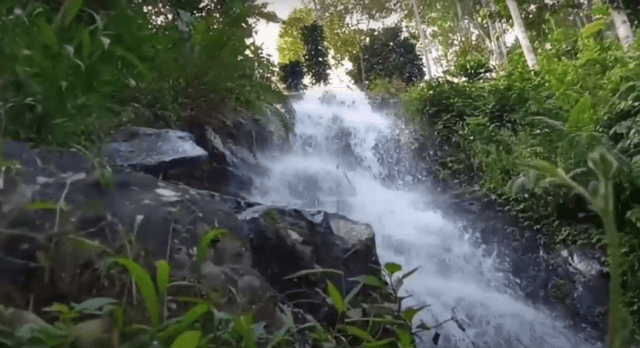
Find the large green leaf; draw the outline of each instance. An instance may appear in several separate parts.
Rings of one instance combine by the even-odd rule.
[[[202,334],[202,332],[198,330],[188,331],[183,333],[175,340],[171,346],[171,348],[195,348],[199,345]]]
[[[142,268],[138,263],[126,258],[113,258],[109,261],[115,263],[125,266],[133,278],[139,289],[144,301],[152,323],[155,326],[160,325],[161,319],[161,314],[158,296],[155,288],[149,273]]]

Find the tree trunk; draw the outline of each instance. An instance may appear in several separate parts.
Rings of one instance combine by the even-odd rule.
[[[514,23],[516,36],[517,36],[523,50],[526,59],[529,66],[531,70],[538,70],[538,65],[537,60],[534,49],[530,42],[526,29],[515,0],[505,0],[508,6]]]
[[[360,56],[361,60],[361,67],[362,83],[363,89],[365,85],[365,75],[364,58],[364,54],[362,49]]]
[[[423,53],[425,57],[427,77],[429,80],[432,76],[432,74],[430,65],[429,60],[428,47],[427,43],[426,36],[423,30],[421,18],[421,13],[415,0],[411,0],[413,6],[416,22],[421,42],[422,40]]]
[[[624,9],[611,7],[611,13],[617,34],[622,45],[625,50],[633,43],[634,39],[634,35],[629,21]]]

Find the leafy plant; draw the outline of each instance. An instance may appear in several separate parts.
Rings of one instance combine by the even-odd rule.
[[[587,188],[581,186],[571,179],[561,170],[547,162],[541,161],[524,162],[523,167],[537,171],[546,175],[549,183],[567,186],[588,200],[591,208],[599,215],[605,226],[609,264],[609,271],[611,275],[609,295],[610,299],[609,314],[609,325],[608,329],[609,341],[608,345],[613,348],[622,348],[627,347],[630,336],[631,325],[631,319],[623,305],[623,294],[621,286],[620,272],[624,261],[621,252],[620,237],[617,227],[615,212],[613,184],[615,179],[615,173],[618,169],[618,163],[606,149],[601,147],[590,155],[588,161],[589,166],[597,175],[599,181],[592,181]]]

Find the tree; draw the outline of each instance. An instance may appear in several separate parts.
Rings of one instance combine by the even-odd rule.
[[[304,63],[300,61],[292,61],[280,65],[280,72],[281,74],[280,81],[285,85],[286,89],[292,92],[299,92],[303,91],[307,87],[304,83],[305,72]]]
[[[617,34],[622,45],[626,50],[632,44],[634,40],[634,36],[633,31],[622,1],[617,0],[610,3],[611,10],[611,14]]]
[[[514,22],[515,32],[523,50],[526,59],[530,69],[533,70],[538,70],[538,65],[536,56],[533,47],[531,43],[519,10],[515,0],[505,0],[511,14],[512,18]]]
[[[302,29],[302,36],[305,47],[305,61],[306,69],[309,74],[313,84],[324,84],[328,83],[329,75],[328,71],[329,67],[328,56],[326,51],[323,27],[317,22],[311,23],[313,24],[305,25]]]
[[[281,27],[278,39],[277,49],[279,54],[279,60],[281,64],[286,64],[293,61],[304,61],[305,48],[302,37],[302,30],[304,26],[312,24],[315,20],[315,14],[313,9],[306,7],[302,7],[294,10],[284,22]]]
[[[364,68],[366,77],[364,84],[368,85],[377,79],[386,79],[390,80],[399,79],[408,86],[424,79],[425,75],[422,61],[416,50],[416,44],[408,37],[402,35],[402,28],[397,26],[369,32],[368,42],[363,48],[363,64],[353,64],[354,69],[350,71],[350,76],[355,79],[363,73],[359,70]]]
[[[429,47],[421,20],[422,14],[417,5],[416,0],[411,0],[414,12],[415,20],[416,20],[416,24],[422,45],[425,62],[427,77],[431,79],[432,75],[429,60]]]

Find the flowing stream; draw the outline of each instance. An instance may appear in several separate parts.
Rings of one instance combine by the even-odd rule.
[[[474,241],[474,232],[463,228],[462,223],[445,219],[427,191],[405,185],[424,177],[414,165],[399,157],[397,145],[402,139],[402,130],[393,119],[372,111],[363,93],[341,91],[328,98],[315,89],[294,105],[297,115],[292,149],[286,153],[263,155],[262,162],[270,169],[270,175],[257,180],[252,199],[267,204],[337,212],[355,220],[370,224],[374,229],[381,262],[397,262],[407,270],[420,266],[420,270],[407,279],[403,289],[412,295],[413,305],[429,304],[420,317],[426,324],[435,325],[455,315],[466,331],[451,321],[437,328],[440,336],[437,346],[433,342],[434,330],[425,334],[423,347],[478,348],[548,348],[597,347],[569,329],[568,325],[551,312],[528,303],[524,298],[501,260]]]

